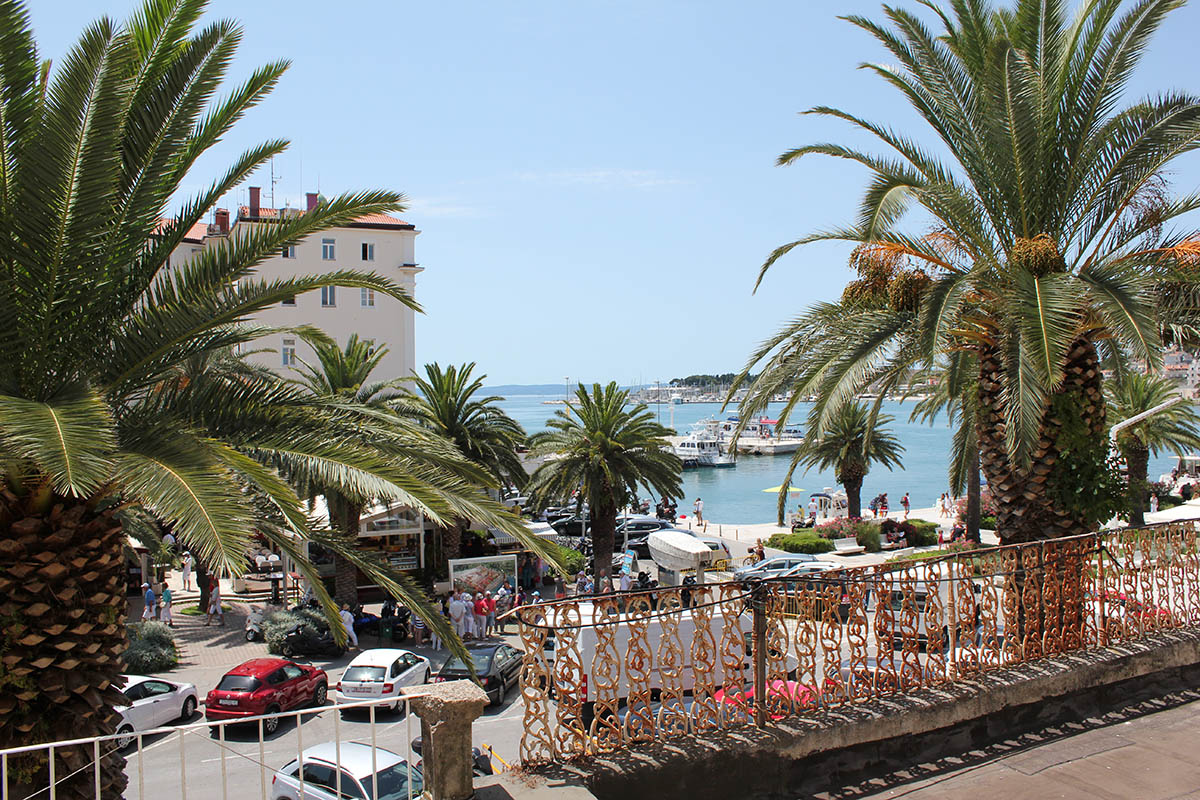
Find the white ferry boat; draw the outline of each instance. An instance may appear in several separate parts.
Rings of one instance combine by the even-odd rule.
[[[709,467],[726,468],[735,466],[735,461],[732,455],[727,453],[724,444],[728,437],[722,436],[716,420],[707,420],[696,423],[688,435],[681,437],[671,437],[675,454],[681,459],[685,468],[698,467]]]
[[[803,433],[799,429],[790,426],[780,429],[779,421],[763,417],[746,423],[737,443],[737,451],[741,453],[760,455],[771,455],[791,453],[797,450],[803,442]],[[732,416],[719,422],[717,436],[723,436],[723,441],[730,440],[739,423],[739,417]]]

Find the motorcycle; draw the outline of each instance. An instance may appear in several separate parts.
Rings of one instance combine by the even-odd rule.
[[[474,777],[481,777],[493,775],[494,771],[490,754],[486,753],[479,747],[472,747],[472,771]],[[422,737],[417,737],[410,743],[412,751],[418,755],[422,755]],[[423,762],[423,758],[415,766],[420,769]]]
[[[379,624],[381,618],[377,615],[364,611],[363,606],[360,604],[353,609],[354,623],[354,629],[357,634],[362,634],[379,635]]]
[[[301,624],[293,627],[286,633],[282,648],[282,654],[289,658],[297,656],[328,655],[339,658],[345,651],[344,646],[338,645],[329,629],[315,630],[308,624]]]
[[[247,617],[245,625],[245,637],[246,641],[251,642],[261,641],[263,637],[262,627],[262,623],[266,613],[261,607],[254,606]]]

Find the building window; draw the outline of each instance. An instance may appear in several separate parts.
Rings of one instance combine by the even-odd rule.
[[[294,307],[296,306],[296,300],[294,295],[293,295],[286,298],[281,301],[281,305],[285,306]]]
[[[331,261],[335,259],[335,240],[331,238],[322,239],[322,259],[324,260]]]
[[[361,307],[374,307],[375,303],[375,293],[373,289],[365,288],[365,287],[360,290]]]
[[[297,365],[296,349],[295,348],[296,340],[293,338],[286,338],[282,339],[281,357],[282,366],[288,367]]]
[[[321,288],[321,301],[322,307],[336,307],[336,286],[326,286]]]
[[[362,261],[374,261],[374,247],[373,243],[364,243],[360,246],[362,247]]]
[[[296,259],[296,251],[294,245],[289,245],[282,248],[282,258],[289,259]]]

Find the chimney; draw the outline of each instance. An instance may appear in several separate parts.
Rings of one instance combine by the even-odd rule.
[[[318,193],[310,192],[306,194],[306,210],[309,211],[313,210],[318,204]]]
[[[252,186],[249,187],[250,199],[249,212],[251,217],[255,217],[256,218],[260,216],[260,203],[261,187]]]
[[[215,222],[220,233],[225,234],[229,232],[229,212],[227,209],[219,208],[215,212]]]

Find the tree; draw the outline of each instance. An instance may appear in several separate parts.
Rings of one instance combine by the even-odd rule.
[[[4,619],[4,665],[0,698],[0,748],[113,733],[125,632],[124,519],[131,508],[155,517],[206,565],[240,574],[255,525],[254,504],[263,497],[278,509],[284,526],[265,535],[310,578],[331,620],[336,610],[300,549],[305,540],[342,552],[390,592],[401,596],[462,650],[417,589],[384,565],[310,525],[301,502],[280,473],[300,466],[355,493],[398,499],[437,520],[468,513],[542,546],[498,506],[479,501],[472,481],[478,472],[447,445],[436,448],[369,408],[315,397],[272,377],[216,368],[181,377],[194,358],[252,344],[281,331],[253,324],[254,315],[287,299],[326,286],[364,287],[416,306],[398,284],[374,273],[346,270],[267,282],[255,276],[256,265],[320,230],[401,208],[402,195],[384,190],[337,196],[295,216],[247,226],[167,271],[162,268],[190,229],[243,180],[287,145],[279,139],[251,148],[167,221],[160,217],[182,187],[195,182],[192,165],[273,87],[288,65],[281,61],[260,68],[222,100],[215,98],[242,36],[238,25],[222,20],[197,30],[202,0],[152,0],[122,25],[103,18],[87,28],[56,69],[43,68],[24,7],[13,0],[0,0],[0,382],[0,614]],[[91,746],[56,748],[57,797],[95,798]],[[9,760],[10,791],[21,797],[48,786],[46,755]],[[123,758],[113,751],[102,756],[99,795],[105,800],[123,796]]]
[[[1182,456],[1185,449],[1200,447],[1200,417],[1193,403],[1185,400],[1167,408],[1117,433],[1117,445],[1126,464],[1129,507],[1129,524],[1136,527],[1144,524],[1144,511],[1147,500],[1148,461],[1151,454],[1155,455],[1164,450],[1171,450]],[[1176,388],[1167,380],[1159,376],[1129,372],[1109,384],[1107,397],[1109,414],[1115,423],[1123,421],[1150,410],[1177,395]]]
[[[308,340],[317,357],[318,366],[302,362],[301,375],[295,382],[315,395],[337,402],[347,402],[388,413],[388,402],[397,398],[403,389],[400,379],[369,382],[369,377],[387,353],[387,348],[377,348],[352,333],[343,349],[328,339],[310,336]],[[353,546],[358,542],[361,514],[373,497],[348,492],[339,480],[327,485],[318,476],[300,468],[293,477],[299,484],[299,491],[311,498],[317,495],[323,495],[331,527]],[[354,605],[358,603],[357,569],[352,561],[334,553],[335,575],[334,597],[340,603]]]
[[[1164,275],[1195,285],[1178,267],[1198,249],[1192,233],[1168,230],[1171,222],[1200,207],[1200,194],[1169,200],[1147,215],[1142,200],[1174,159],[1200,142],[1200,101],[1181,92],[1119,105],[1129,76],[1176,0],[1146,0],[1122,13],[1120,0],[1081,3],[1072,16],[1061,1],[1018,0],[1000,9],[988,2],[954,3],[950,11],[925,3],[937,22],[936,34],[917,15],[885,6],[886,24],[852,16],[848,18],[886,47],[899,66],[867,65],[908,100],[948,154],[944,161],[914,139],[840,109],[818,106],[811,113],[837,118],[874,136],[892,152],[882,157],[832,142],[798,147],[779,158],[786,165],[813,154],[847,159],[867,168],[872,176],[853,225],[805,236],[776,249],[760,269],[759,281],[781,257],[814,241],[847,241],[901,255],[921,268],[907,279],[908,292],[887,293],[888,308],[871,305],[849,318],[844,303],[816,307],[762,346],[754,357],[767,361],[758,394],[775,385],[818,396],[810,421],[822,429],[841,401],[875,383],[897,380],[896,367],[922,361],[926,369],[952,368],[950,362],[969,352],[977,367],[976,439],[983,469],[997,504],[1000,537],[1005,543],[1084,533],[1101,501],[1063,504],[1077,475],[1103,472],[1104,447],[1083,448],[1079,442],[1103,442],[1106,426],[1100,366],[1119,370],[1136,358],[1156,367],[1162,351],[1155,303]],[[941,240],[913,236],[900,225],[913,207],[934,220]],[[856,292],[878,298],[877,287],[862,285]]]
[[[609,591],[617,512],[636,496],[639,484],[663,496],[679,496],[682,491],[680,480],[682,465],[666,437],[670,431],[656,422],[643,403],[627,409],[629,394],[612,382],[604,387],[594,383],[590,392],[578,384],[574,400],[547,422],[548,430],[535,434],[530,441],[530,452],[536,456],[552,457],[534,471],[528,487],[539,503],[568,498],[577,489],[590,509],[595,581],[601,591]]]
[[[861,517],[861,488],[872,463],[878,463],[890,469],[900,465],[900,456],[904,449],[893,435],[883,428],[893,420],[889,415],[880,415],[872,419],[867,406],[859,401],[850,401],[841,405],[829,419],[825,428],[818,432],[810,430],[803,443],[793,456],[784,485],[788,485],[797,466],[822,469],[833,468],[836,479],[846,490],[849,517]],[[782,525],[785,492],[781,492],[780,519]]]
[[[486,375],[473,376],[474,363],[443,368],[435,363],[425,365],[425,377],[415,376],[414,383],[419,391],[408,395],[404,409],[434,432],[453,443],[468,460],[486,472],[498,486],[524,486],[528,476],[516,449],[526,441],[526,433],[520,425],[499,407],[502,396],[476,396],[482,389]],[[461,537],[469,520],[456,519],[442,529],[442,546],[438,561],[440,567],[446,559],[458,558],[461,553]]]

